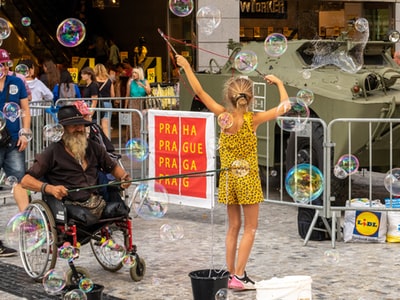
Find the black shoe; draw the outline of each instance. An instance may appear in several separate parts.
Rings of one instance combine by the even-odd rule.
[[[17,255],[17,251],[14,249],[3,246],[5,245],[0,244],[0,257],[7,257]]]

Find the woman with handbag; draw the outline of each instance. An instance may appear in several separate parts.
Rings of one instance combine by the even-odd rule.
[[[115,96],[114,86],[106,68],[103,64],[95,64],[94,70],[96,78],[99,88],[99,98],[109,98],[106,100],[101,100],[100,107],[102,107],[111,110],[112,106],[110,98],[114,98]],[[101,126],[103,131],[109,139],[111,135],[110,130],[112,112],[105,112],[101,119]]]

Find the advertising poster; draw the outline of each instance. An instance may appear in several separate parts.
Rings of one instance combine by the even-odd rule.
[[[172,203],[205,208],[212,208],[214,203],[215,181],[217,174],[214,172],[215,168],[215,138],[214,115],[210,113],[156,110],[148,110],[148,117],[149,147],[149,177],[169,177],[164,179],[158,179],[157,182],[163,185],[166,189],[169,195],[169,202]]]

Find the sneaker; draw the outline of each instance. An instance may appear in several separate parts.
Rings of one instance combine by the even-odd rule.
[[[6,257],[13,256],[17,254],[17,251],[15,249],[9,248],[1,244],[0,245],[0,257]]]
[[[235,275],[231,278],[228,281],[228,288],[231,289],[242,290],[255,289],[255,282],[249,278],[245,271],[243,278],[239,278],[237,275]]]

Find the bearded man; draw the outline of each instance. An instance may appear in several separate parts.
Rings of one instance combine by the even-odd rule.
[[[80,189],[94,186],[98,184],[98,176],[99,170],[111,174],[118,180],[127,182],[121,185],[124,188],[128,188],[130,184],[130,177],[125,171],[116,161],[111,159],[104,148],[96,142],[87,138],[85,127],[93,123],[84,118],[77,108],[73,105],[69,106],[64,106],[59,109],[58,116],[59,123],[64,126],[64,133],[62,139],[58,142],[50,144],[44,151],[36,156],[33,164],[26,173],[21,182],[23,187],[32,191],[37,191],[68,203],[84,203],[99,193],[99,188]],[[72,193],[67,191],[78,189]]]

